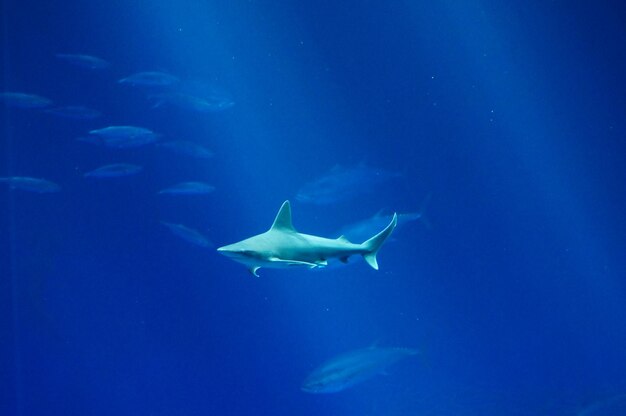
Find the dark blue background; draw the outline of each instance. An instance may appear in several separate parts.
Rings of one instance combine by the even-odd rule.
[[[41,94],[60,104],[82,104],[105,112],[101,120],[71,122],[39,112],[4,109],[0,114],[0,174],[44,177],[62,184],[62,193],[46,195],[0,190],[0,384],[0,413],[10,415],[205,415],[209,414],[334,415],[483,415],[572,414],[598,400],[626,392],[625,143],[626,15],[611,2],[389,1],[110,1],[106,2],[6,0],[2,4],[2,90]],[[266,230],[283,200],[294,197],[301,185],[329,171],[335,165],[354,166],[361,163],[403,173],[401,178],[350,201],[319,207],[293,202],[294,224],[300,231],[329,236],[342,225],[368,217],[380,209],[414,211],[430,192],[430,230],[417,223],[407,225],[380,252],[378,273],[363,264],[317,272],[266,270],[256,280],[239,264],[173,237],[158,221],[181,222],[205,233],[219,246]],[[382,376],[335,395],[307,395],[298,388],[310,370],[332,355],[373,344],[421,348],[423,357],[404,361]],[[226,112],[207,114],[151,108],[144,93],[115,81],[140,70],[165,70],[186,79],[201,79],[231,92],[236,105]],[[217,153],[210,161],[191,160],[151,147],[129,150],[102,149],[74,141],[89,130],[112,124],[148,126],[172,140],[194,140]],[[155,196],[157,189],[184,180],[203,180],[217,186],[213,195],[170,200]],[[115,181],[84,180],[82,173],[112,161],[144,164],[144,173]],[[111,61],[107,71],[86,71],[55,59],[55,53],[87,53]]]

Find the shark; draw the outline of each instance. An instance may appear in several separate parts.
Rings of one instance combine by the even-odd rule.
[[[253,275],[259,277],[257,272],[261,267],[272,268],[285,268],[302,267],[310,269],[325,267],[330,259],[338,259],[345,263],[351,255],[362,255],[365,260],[373,269],[378,270],[378,265],[376,255],[385,241],[393,231],[398,221],[395,212],[390,222],[384,229],[364,242],[359,244],[353,243],[343,236],[335,239],[300,233],[293,227],[290,202],[286,200],[280,208],[270,229],[264,233],[256,235],[238,242],[218,248],[218,252],[240,263],[244,264]]]

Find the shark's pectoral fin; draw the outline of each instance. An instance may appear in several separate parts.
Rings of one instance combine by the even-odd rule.
[[[282,259],[275,257],[269,259],[269,261],[279,263],[287,267],[296,266],[302,266],[310,268],[314,268],[320,266],[320,264],[312,263],[303,261],[293,260]]]
[[[250,273],[254,276],[257,277],[259,277],[257,270],[261,267],[257,266],[253,266],[249,268]]]

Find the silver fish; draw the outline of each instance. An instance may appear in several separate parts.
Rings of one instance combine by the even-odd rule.
[[[102,113],[96,110],[81,106],[66,106],[62,107],[58,107],[52,108],[45,110],[46,113],[57,116],[63,118],[78,120],[89,120],[97,118],[102,116]]]
[[[51,181],[39,178],[27,177],[14,176],[12,177],[4,177],[0,178],[0,182],[7,183],[11,189],[16,189],[38,193],[51,193],[58,192],[62,189],[59,185]]]
[[[142,171],[142,166],[124,163],[113,164],[105,165],[91,171],[85,173],[83,177],[104,178],[111,178],[128,176],[136,174]]]
[[[622,393],[593,403],[586,407],[576,414],[578,416],[621,416],[626,415],[626,393]]]
[[[164,142],[157,145],[158,146],[172,151],[181,155],[184,155],[200,159],[208,159],[213,157],[214,155],[212,151],[191,141],[171,141],[169,142]]]
[[[392,215],[382,215],[380,212],[371,217],[371,218],[343,227],[337,234],[343,236],[351,241],[360,242],[370,237],[375,230],[379,230],[391,221]],[[399,227],[407,223],[421,219],[423,214],[416,212],[412,213],[397,213],[398,227]]]
[[[204,248],[208,248],[214,245],[204,236],[199,232],[186,226],[181,224],[177,224],[161,221],[161,224],[168,228],[173,234],[190,243]]]
[[[177,107],[181,109],[203,113],[221,111],[226,110],[234,106],[234,102],[227,97],[214,95],[206,97],[197,96],[181,93],[165,93],[161,94],[156,94],[149,97],[154,103],[153,108],[157,108],[165,105],[169,105]]]
[[[297,193],[296,198],[299,202],[321,205],[331,204],[349,199],[361,194],[375,190],[377,186],[393,178],[400,177],[399,173],[391,172],[380,169],[369,167],[362,164],[357,166],[348,168],[337,165],[326,174],[304,185]]]
[[[365,349],[355,350],[333,358],[314,370],[305,380],[301,386],[301,390],[308,393],[335,393],[351,387],[385,371],[385,369],[406,357],[418,354],[417,350],[405,348],[385,348],[371,347]]]
[[[180,78],[167,73],[155,71],[149,71],[143,72],[136,73],[124,78],[120,79],[118,83],[134,86],[155,87],[165,87],[172,86],[180,82]]]
[[[352,241],[363,241],[371,236],[373,232],[382,228],[391,221],[392,214],[385,215],[380,212],[369,218],[346,226],[339,230],[337,235],[341,235]],[[426,208],[432,195],[429,193],[423,201],[419,212],[397,213],[398,229],[406,224],[412,222],[419,220],[428,228],[430,228],[430,224],[425,215]]]
[[[88,134],[99,137],[105,146],[116,148],[129,148],[141,146],[155,142],[158,138],[157,134],[150,130],[145,128],[132,126],[111,126],[101,129],[91,130]]]
[[[216,188],[213,186],[205,183],[199,182],[183,182],[170,187],[166,188],[158,192],[160,194],[187,195],[192,195],[207,194],[213,192]]]
[[[110,65],[110,63],[100,58],[94,56],[82,54],[56,54],[55,56],[59,59],[67,62],[71,64],[82,68],[96,70],[100,70],[108,68]]]
[[[0,92],[0,102],[3,102],[6,106],[10,107],[26,109],[38,109],[47,107],[51,105],[52,101],[44,97],[36,95],[17,92]]]

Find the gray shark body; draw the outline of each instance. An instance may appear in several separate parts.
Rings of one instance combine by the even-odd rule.
[[[292,224],[290,203],[286,200],[281,207],[271,228],[267,231],[236,243],[218,248],[218,252],[247,266],[253,275],[258,276],[257,271],[260,267],[277,268],[289,268],[297,266],[310,268],[325,267],[330,259],[338,259],[346,263],[349,256],[357,254],[362,256],[371,267],[378,269],[376,254],[384,242],[394,229],[397,223],[397,218],[395,214],[385,229],[361,244],[352,243],[342,236],[337,239],[331,239],[300,233],[296,231]]]

